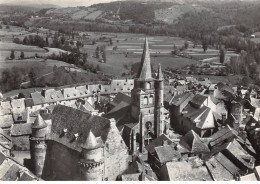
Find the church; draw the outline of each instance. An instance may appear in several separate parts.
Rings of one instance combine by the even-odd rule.
[[[145,147],[154,139],[158,137],[163,134],[168,134],[170,124],[169,113],[164,107],[164,85],[163,74],[159,63],[157,74],[155,78],[153,77],[152,72],[150,53],[149,48],[148,39],[146,38],[145,40],[143,52],[137,76],[134,80],[134,87],[131,92],[131,99],[127,103],[124,99],[130,98],[126,95],[121,95],[121,99],[119,99],[118,105],[108,112],[105,116],[111,118],[115,118],[117,122],[118,129],[122,132],[122,136],[125,142],[132,154],[138,152],[142,153],[145,152]]]

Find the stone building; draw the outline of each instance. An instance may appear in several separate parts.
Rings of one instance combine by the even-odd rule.
[[[30,140],[31,145],[31,168],[34,173],[45,180],[93,180],[114,180],[128,168],[128,150],[117,128],[114,120],[93,115],[90,113],[57,104],[52,113],[52,121],[51,126],[47,124],[39,114],[32,126],[32,136]]]
[[[163,75],[161,70],[161,66],[158,67],[157,77],[155,78],[152,77],[151,65],[149,47],[147,38],[145,42],[142,56],[140,66],[138,71],[137,76],[134,80],[134,86],[131,92],[131,104],[126,103],[122,104],[121,101],[117,100],[117,105],[105,116],[111,118],[115,118],[117,122],[117,126],[123,127],[123,131],[122,135],[126,144],[133,153],[137,152],[135,151],[145,152],[144,147],[154,140],[157,136],[158,137],[163,134],[168,134],[170,124],[169,113],[164,107],[164,101],[163,97],[164,87]]]

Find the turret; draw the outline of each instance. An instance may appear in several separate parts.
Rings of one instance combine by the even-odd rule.
[[[81,179],[85,181],[103,181],[104,177],[104,150],[102,142],[96,142],[98,141],[90,129],[90,131],[85,141],[82,145],[82,156],[79,162],[80,166]]]
[[[154,112],[155,120],[155,136],[158,137],[161,135],[163,130],[162,125],[162,114],[161,116],[162,109],[164,105],[163,92],[164,85],[163,84],[163,74],[161,69],[161,65],[159,64],[158,68],[157,77],[155,83],[155,114]]]
[[[47,147],[45,138],[47,134],[47,124],[43,119],[40,114],[39,114],[34,122],[31,127],[32,129],[32,136],[30,139],[30,148],[31,154],[32,168],[33,172],[37,177],[41,177],[43,172],[45,159],[46,153],[46,149]]]

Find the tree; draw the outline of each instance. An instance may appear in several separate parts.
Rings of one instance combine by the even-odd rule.
[[[99,65],[97,65],[95,69],[97,71],[101,71],[101,69]]]
[[[95,52],[95,54],[97,59],[101,58],[100,57],[100,49],[98,45]]]
[[[188,41],[185,41],[184,45],[185,49],[187,49],[189,45]]]
[[[65,37],[63,35],[60,39],[61,44],[64,45],[65,41]]]
[[[10,59],[13,59],[11,60],[15,59],[15,57],[14,50],[11,50]]]
[[[107,57],[106,59],[106,53],[107,52],[103,51],[102,56],[103,59],[106,64]]]
[[[225,60],[225,52],[223,48],[221,48],[220,51],[220,63],[222,63],[223,64]]]
[[[28,75],[31,83],[31,86],[35,86],[36,84],[36,76],[35,72],[33,68],[32,67]]]
[[[25,52],[21,51],[20,58],[23,59],[24,59],[24,53]]]
[[[26,45],[30,44],[29,43],[29,40],[27,36],[25,36],[23,40],[23,44]]]
[[[202,42],[202,46],[205,53],[206,52],[208,48],[208,42],[205,38]]]
[[[48,42],[49,39],[47,35],[46,39],[45,43],[46,41],[46,45],[48,48],[49,44],[49,40]]]
[[[18,38],[14,38],[13,42],[17,44],[20,44],[20,39]]]
[[[114,45],[113,44],[113,42],[111,38],[109,40],[110,46]]]

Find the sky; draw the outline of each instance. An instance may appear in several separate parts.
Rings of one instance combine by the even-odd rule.
[[[78,6],[89,6],[93,4],[104,3],[112,2],[113,1],[118,1],[116,0],[0,0],[0,4],[10,3],[13,4],[24,4],[28,3],[37,4],[53,4],[58,5],[64,7],[66,7],[71,6],[69,7]]]

